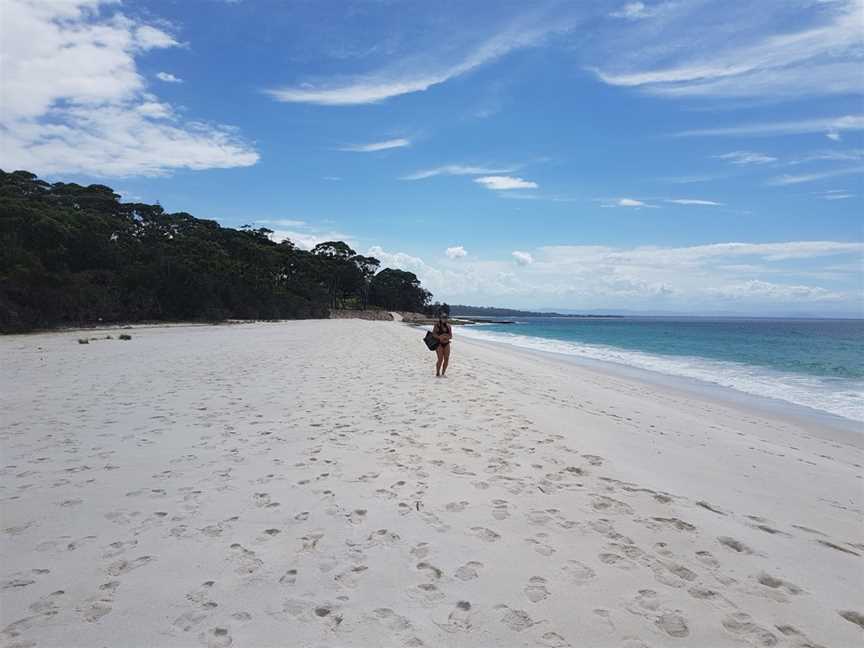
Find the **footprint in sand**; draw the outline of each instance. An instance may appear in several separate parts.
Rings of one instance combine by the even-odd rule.
[[[757,646],[772,646],[776,645],[778,641],[775,635],[765,628],[760,626],[753,622],[751,616],[742,612],[737,612],[727,615],[721,622],[724,628],[733,634],[744,637],[750,640]]]
[[[232,557],[236,564],[235,572],[241,575],[249,575],[254,573],[260,569],[263,564],[261,560],[257,558],[255,552],[247,549],[238,543],[234,543],[230,547],[233,553]]]
[[[555,553],[556,549],[542,541],[534,538],[526,538],[524,541],[532,545],[534,550],[541,555],[548,557]],[[535,537],[547,537],[544,535],[539,534]]]
[[[145,565],[154,560],[154,558],[150,556],[142,556],[130,561],[123,559],[113,562],[107,567],[106,572],[112,576],[120,576]]]
[[[635,568],[636,564],[627,558],[613,553],[602,553],[598,555],[599,560],[604,564],[627,570]]]
[[[440,579],[443,574],[442,570],[427,562],[419,562],[416,566],[418,570],[427,572],[426,573],[435,579]]]
[[[215,627],[199,634],[199,640],[209,648],[226,648],[232,645],[233,640],[227,628],[219,627]]]
[[[633,511],[632,507],[625,503],[610,497],[602,495],[594,495],[592,498],[592,506],[594,510],[603,512],[607,511],[618,514],[627,515],[632,515]]]
[[[851,623],[855,624],[864,629],[864,614],[854,611],[848,610],[843,611],[838,611],[838,613],[842,618]]]
[[[802,594],[803,590],[799,587],[790,582],[763,572],[756,576],[756,580],[761,584],[772,589],[782,589],[788,593],[794,595]]]
[[[501,520],[505,519],[509,517],[508,504],[507,500],[495,499],[492,502],[493,508],[492,513],[493,517],[497,520]]]
[[[471,527],[470,531],[472,535],[486,542],[494,542],[500,539],[502,537],[499,534],[487,528],[483,527]]]
[[[546,599],[550,594],[546,586],[547,581],[544,577],[535,576],[530,578],[528,583],[524,589],[524,592],[527,598],[533,603]]]
[[[445,509],[449,512],[463,512],[470,503],[466,501],[460,501],[458,502],[451,502],[445,505]]]
[[[672,637],[681,638],[689,635],[689,629],[683,616],[677,612],[665,612],[657,619],[655,623],[658,627]]]
[[[356,509],[346,516],[351,524],[359,524],[365,521],[367,513],[367,509]]]
[[[267,493],[254,493],[252,497],[253,501],[256,506],[264,508],[268,506],[271,502],[271,496]]]
[[[413,626],[407,618],[398,614],[389,608],[377,608],[372,613],[374,618],[384,625],[389,631],[397,633],[404,632],[413,628]]]
[[[725,547],[738,553],[753,554],[754,552],[750,547],[739,541],[727,536],[721,536],[717,538],[719,543]]]
[[[567,575],[570,581],[578,585],[582,585],[595,578],[595,571],[590,567],[576,560],[569,560],[561,568],[563,573]]]
[[[507,609],[507,611],[502,618],[501,622],[514,632],[520,632],[531,627],[539,622],[533,620],[527,612],[523,610],[509,608],[506,606],[501,606]]]
[[[475,561],[470,561],[459,567],[454,573],[455,577],[463,581],[467,581],[475,579],[479,577],[479,570],[483,568],[483,563]]]
[[[543,634],[539,640],[539,644],[548,648],[571,648],[571,644],[564,639],[559,633],[549,631]]]
[[[184,612],[182,615],[175,619],[172,625],[179,630],[184,632],[188,632],[198,626],[209,616],[207,613],[195,610]]]
[[[448,632],[467,631],[472,628],[472,606],[470,602],[462,600],[457,602],[455,606],[449,613],[445,622],[441,623],[436,621],[436,625]]]
[[[433,583],[422,583],[408,590],[408,594],[410,597],[420,601],[425,604],[430,605],[437,603],[445,598],[445,593],[439,590],[437,586]]]
[[[711,552],[702,550],[704,551],[697,551],[695,555],[697,559],[703,564],[709,567],[716,568],[720,566],[720,562],[715,558]]]

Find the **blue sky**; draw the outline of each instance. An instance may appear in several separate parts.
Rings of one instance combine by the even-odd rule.
[[[864,144],[864,7],[861,0],[591,2],[312,2],[195,0],[143,2],[6,0],[2,10],[2,98],[0,168],[26,168],[49,179],[108,183],[130,200],[155,202],[233,227],[248,223],[267,227],[303,246],[338,237],[389,265],[412,270],[443,301],[506,306],[737,313],[861,313]]]

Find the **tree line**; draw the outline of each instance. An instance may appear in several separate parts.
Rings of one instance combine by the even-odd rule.
[[[125,201],[108,186],[43,181],[27,171],[0,172],[0,332],[18,332],[55,326],[116,322],[246,319],[326,318],[331,308],[374,308],[418,312],[426,309],[432,297],[413,273],[391,268],[380,269],[379,259],[358,254],[342,241],[324,242],[307,251],[288,241],[274,242],[271,229],[244,226],[235,230],[184,212],[166,213],[161,206]]]

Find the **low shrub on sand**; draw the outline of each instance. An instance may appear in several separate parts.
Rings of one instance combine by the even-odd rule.
[[[124,340],[125,341],[130,340],[132,339],[131,335],[127,334],[120,334],[119,337],[120,340]]]

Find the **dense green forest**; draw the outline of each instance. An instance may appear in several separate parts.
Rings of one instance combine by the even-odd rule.
[[[291,241],[273,242],[270,230],[245,226],[235,230],[185,213],[166,213],[160,205],[121,202],[120,196],[107,186],[44,182],[28,171],[0,172],[0,331],[10,333],[60,325],[171,320],[275,319],[327,317],[331,308],[379,308],[404,311],[424,311],[432,298],[413,273],[391,268],[379,269],[380,260],[356,254],[344,241],[324,242],[309,251],[297,248]]]

